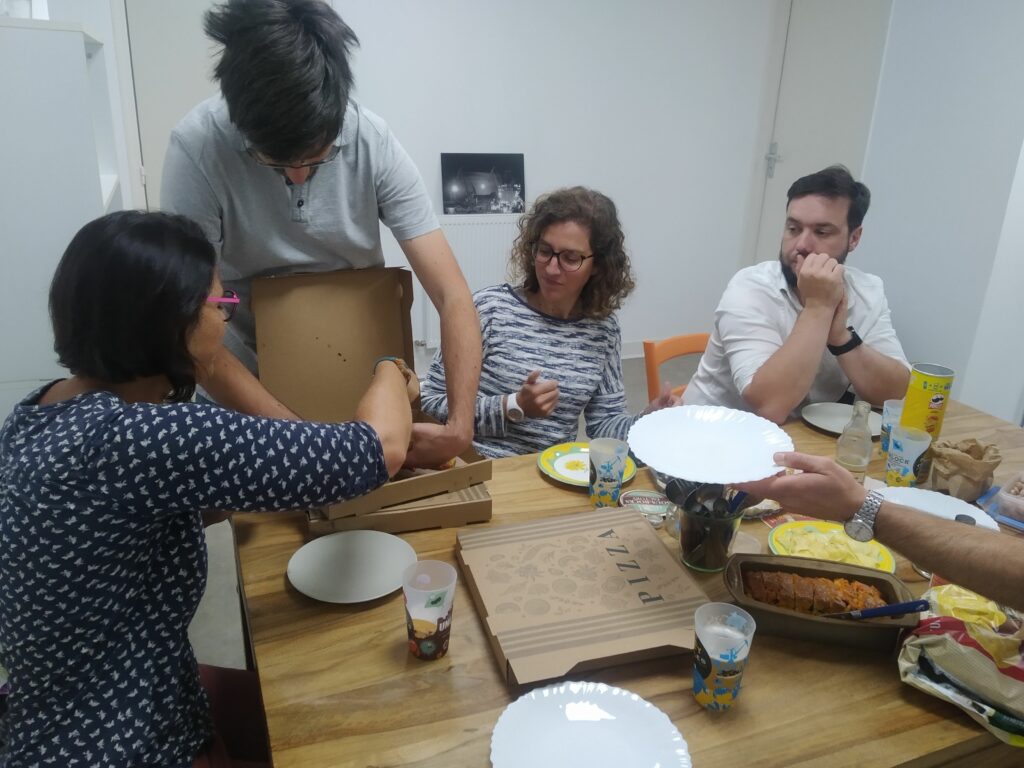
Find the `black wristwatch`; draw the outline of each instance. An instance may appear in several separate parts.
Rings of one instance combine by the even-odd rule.
[[[851,338],[844,344],[836,346],[829,344],[826,345],[828,350],[832,355],[837,356],[844,354],[860,346],[863,342],[855,330],[853,326],[848,326],[847,329],[851,334]]]

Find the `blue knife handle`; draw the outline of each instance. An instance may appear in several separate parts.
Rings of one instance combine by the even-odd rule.
[[[920,599],[913,601],[900,603],[874,608],[865,609],[851,612],[851,616],[855,618],[868,618],[898,615],[928,610],[931,607],[929,601],[925,599]]]

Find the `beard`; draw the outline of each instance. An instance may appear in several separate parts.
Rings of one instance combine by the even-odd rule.
[[[798,277],[792,268],[788,264],[784,258],[783,254],[780,252],[779,257],[779,261],[783,276],[791,289],[796,290],[798,281]]]
[[[784,255],[780,250],[779,261],[783,276],[791,289],[796,290],[798,283],[798,276],[792,268],[788,264],[784,257]],[[849,249],[847,248],[834,257],[839,264],[845,264]]]

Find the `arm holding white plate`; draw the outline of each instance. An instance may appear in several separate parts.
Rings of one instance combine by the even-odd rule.
[[[944,578],[1009,606],[1024,610],[1024,540],[939,518],[919,510],[883,500],[875,519],[875,538],[896,550],[923,568],[941,573]],[[737,486],[750,493],[777,500],[789,512],[844,522],[850,519],[863,505],[868,491],[853,476],[830,459],[795,453],[779,453],[775,459],[779,465],[801,470],[801,474],[783,475]]]

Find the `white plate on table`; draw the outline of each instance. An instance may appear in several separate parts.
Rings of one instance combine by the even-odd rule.
[[[566,682],[530,691],[508,706],[500,716],[492,734],[491,745],[491,763],[494,768],[562,768],[566,766],[585,766],[589,768],[690,768],[692,764],[686,742],[667,716],[658,708],[629,691],[600,683],[582,682]]]
[[[801,417],[809,424],[823,431],[839,436],[850,420],[853,414],[853,405],[841,403],[815,403],[805,406],[801,411]],[[869,414],[869,426],[873,437],[880,437],[882,419],[881,414],[871,410]]]
[[[939,517],[952,520],[959,514],[965,514],[974,518],[977,526],[999,531],[998,525],[988,514],[971,504],[955,497],[929,490],[913,487],[884,487],[879,490],[887,500],[905,506],[912,507]]]
[[[315,539],[297,550],[288,562],[287,572],[289,580],[297,590],[314,599],[334,603],[357,603],[377,599],[401,588],[403,571],[417,560],[416,553],[408,543],[394,535],[372,530],[360,530],[335,533]]]
[[[717,406],[700,405],[666,408],[641,417],[629,431],[628,442],[634,454],[653,469],[662,474],[695,482],[729,484],[759,480],[780,472],[782,468],[774,465],[774,452],[794,450],[791,438],[777,425],[753,413]]]

